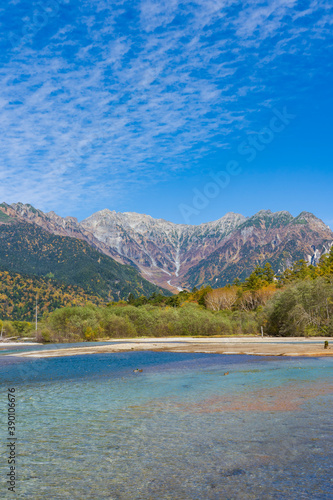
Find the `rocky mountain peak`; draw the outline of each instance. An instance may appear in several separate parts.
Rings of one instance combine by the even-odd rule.
[[[268,216],[274,215],[271,210],[267,209],[263,209],[259,211],[252,217]]]

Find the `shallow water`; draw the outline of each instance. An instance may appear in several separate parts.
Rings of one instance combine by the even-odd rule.
[[[1,422],[5,422],[6,386],[15,386],[17,390],[17,428],[18,476],[16,496],[6,490],[2,479],[0,498],[59,499],[171,500],[278,499],[333,499],[333,449],[332,416],[333,358],[288,358],[255,356],[156,352],[145,351],[36,359],[0,356],[1,404]],[[2,459],[0,474],[4,479],[8,467]],[[7,429],[1,424],[1,443],[5,442]],[[136,368],[143,369],[142,373],[133,373]]]

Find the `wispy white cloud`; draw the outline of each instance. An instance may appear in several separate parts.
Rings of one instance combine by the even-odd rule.
[[[160,1],[154,0],[106,2],[101,1],[93,3],[85,1],[65,5],[34,38],[14,49],[7,45],[7,53],[0,74],[0,125],[1,199],[31,201],[44,208],[69,207],[92,195],[115,200],[124,195],[133,183],[153,182],[167,177],[169,171],[195,165],[201,157],[216,147],[229,147],[242,130],[252,127],[260,114],[259,107],[263,102],[276,102],[284,98],[268,73],[278,58],[290,55],[302,65],[302,57],[315,58],[320,47],[316,47],[316,40],[328,36],[328,28],[333,18],[330,3],[323,0],[307,2],[306,8],[300,8],[297,0],[249,1],[243,2],[231,0]]]

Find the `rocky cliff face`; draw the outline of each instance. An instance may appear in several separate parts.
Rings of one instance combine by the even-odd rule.
[[[314,265],[322,254],[328,251],[333,243],[333,234],[330,228],[312,214],[303,212],[295,218],[287,212],[279,212],[261,211],[249,218],[233,213],[228,213],[219,220],[195,226],[176,224],[160,219],[155,219],[147,215],[128,212],[118,213],[106,209],[94,214],[80,223],[75,218],[69,217],[64,218],[57,216],[54,212],[44,213],[28,205],[17,204],[9,205],[3,204],[0,208],[6,214],[38,225],[52,233],[82,239],[119,262],[133,265],[139,269],[143,277],[154,283],[174,291],[204,284],[215,286],[221,286],[237,277],[243,279],[251,272],[256,264],[262,265],[269,260],[276,272],[281,271],[298,259],[303,258]]]
[[[195,226],[174,224],[162,219],[154,219],[150,216],[133,213],[118,213],[104,210],[93,215],[81,223],[83,227],[94,235],[107,246],[116,250],[118,254],[129,259],[137,265],[144,277],[157,283],[163,283],[171,289],[182,289],[182,279],[187,270],[198,263],[218,247],[225,237],[237,228],[246,219],[241,215],[231,213],[214,222]]]
[[[187,287],[196,286],[209,283],[217,288],[237,278],[243,280],[250,274],[256,264],[262,265],[268,262],[272,264],[274,271],[278,273],[291,266],[295,260],[304,259],[310,264],[316,265],[321,256],[329,251],[333,243],[333,234],[330,228],[312,214],[305,212],[294,218],[287,212],[272,213],[268,211],[260,211],[259,213],[248,219],[223,241],[221,245],[204,260],[189,269],[182,280]]]

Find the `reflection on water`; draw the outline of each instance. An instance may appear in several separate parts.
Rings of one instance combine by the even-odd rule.
[[[19,462],[18,499],[84,499],[146,500],[297,499],[331,499],[333,495],[333,436],[331,422],[332,410],[333,360],[329,358],[287,358],[175,353],[146,352],[101,354],[35,360],[0,356],[1,395],[9,384],[18,388],[18,444]],[[2,482],[1,498],[12,498],[6,491]],[[1,422],[5,421],[4,404],[1,404]],[[2,459],[1,478],[7,471]],[[3,443],[6,436],[2,425]]]

